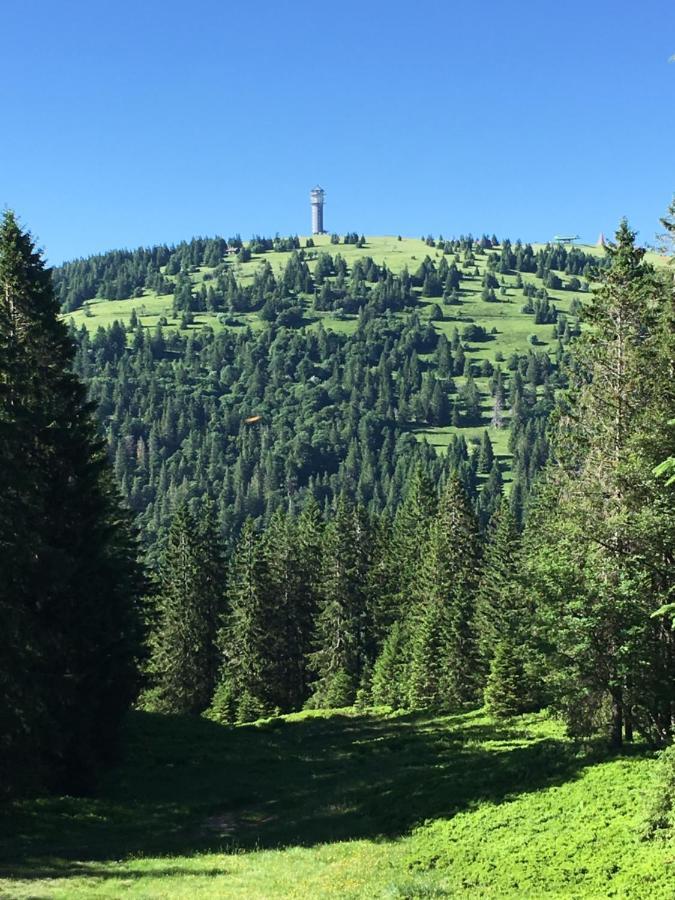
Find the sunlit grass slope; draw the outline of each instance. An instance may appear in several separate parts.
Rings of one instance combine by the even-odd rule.
[[[675,848],[661,843],[641,843],[637,836],[645,789],[655,761],[643,750],[612,758],[574,747],[545,715],[524,716],[497,725],[481,713],[450,716],[388,715],[382,710],[359,714],[347,710],[335,713],[301,713],[242,727],[226,727],[202,720],[134,714],[128,723],[123,761],[91,798],[24,801],[5,808],[0,815],[0,896],[16,898],[276,898],[398,898],[435,897],[578,898],[620,897],[670,900],[675,894]]]

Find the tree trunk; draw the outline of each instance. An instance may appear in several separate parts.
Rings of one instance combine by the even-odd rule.
[[[621,748],[623,743],[623,710],[622,695],[621,690],[617,689],[612,691],[612,716],[611,745],[615,748]]]
[[[633,743],[633,726],[632,709],[629,705],[625,710],[624,715],[624,741],[628,743]]]

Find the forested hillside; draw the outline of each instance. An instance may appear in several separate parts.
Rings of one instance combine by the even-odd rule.
[[[623,456],[641,454],[640,434],[664,429],[670,389],[653,381],[666,356],[661,280],[624,224],[608,251],[555,244],[534,247],[495,238],[368,239],[355,233],[310,238],[196,239],[178,246],[109,254],[65,265],[53,274],[64,307],[78,312],[76,372],[86,381],[109,440],[115,475],[142,528],[148,561],[157,575],[150,616],[151,640],[144,705],[168,711],[205,711],[222,721],[246,721],[278,711],[375,703],[396,707],[467,706],[484,699],[494,711],[520,712],[553,703],[569,711],[570,729],[590,734],[613,704],[613,741],[618,744],[637,727],[657,741],[670,730],[670,641],[648,617],[669,594],[655,558],[653,586],[637,601],[630,570],[621,579],[631,598],[600,649],[589,646],[583,666],[577,656],[580,627],[572,615],[568,646],[547,636],[553,618],[564,636],[567,619],[548,580],[567,585],[569,561],[585,541],[556,531],[548,504],[570,504],[579,523],[584,503],[567,489],[584,479],[580,465],[596,466],[594,453],[608,453],[621,486],[612,489],[627,504]],[[551,454],[550,414],[557,410],[554,462],[531,504],[527,497]],[[597,588],[584,617],[590,631],[607,623]],[[611,512],[606,543],[637,553]],[[606,470],[594,469],[587,495],[607,481]],[[639,554],[664,552],[651,544],[645,523]],[[639,654],[651,658],[649,678],[636,675]],[[591,404],[587,425],[576,420],[585,397]],[[121,317],[95,328],[97,315]],[[611,403],[621,404],[620,425],[610,411]],[[581,667],[572,678],[569,653]],[[637,424],[649,408],[649,428]],[[534,617],[530,592],[540,597]]]
[[[352,234],[308,239],[197,239],[179,246],[104,255],[67,264],[53,272],[57,291],[75,329],[78,344],[77,371],[88,383],[106,432],[118,480],[150,544],[167,529],[172,508],[208,497],[215,503],[221,530],[232,541],[247,516],[263,523],[276,508],[300,509],[310,495],[323,507],[342,493],[374,512],[395,513],[412,468],[421,463],[435,480],[442,471],[455,471],[478,507],[483,528],[512,478],[511,505],[518,522],[533,477],[547,459],[546,420],[561,385],[570,342],[580,331],[582,301],[593,275],[606,259],[593,248],[537,247],[489,238],[367,239]]]

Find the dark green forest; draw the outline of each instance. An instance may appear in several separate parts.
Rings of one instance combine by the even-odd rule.
[[[116,322],[91,334],[84,325],[73,334],[77,345],[75,371],[87,384],[110,447],[118,485],[138,518],[150,555],[166,533],[175,507],[184,502],[196,513],[199,501],[214,502],[220,529],[230,545],[249,516],[260,526],[279,508],[297,512],[311,496],[328,514],[341,494],[374,513],[396,514],[411,472],[420,465],[435,482],[443,472],[454,471],[477,508],[482,530],[500,502],[504,464],[495,459],[486,433],[479,453],[470,452],[460,431],[443,458],[417,441],[414,431],[426,426],[509,425],[510,466],[513,471],[512,511],[520,524],[531,482],[548,458],[547,422],[557,390],[565,385],[569,343],[580,331],[581,302],[573,300],[575,317],[559,316],[542,283],[557,279],[554,267],[570,273],[570,291],[581,286],[576,274],[595,272],[598,260],[578,250],[552,246],[535,254],[530,245],[505,243],[487,262],[497,272],[532,272],[543,281],[523,309],[536,323],[551,322],[556,353],[534,347],[496,363],[473,364],[466,352],[470,345],[493,339],[479,324],[459,322],[449,339],[418,313],[416,292],[458,305],[459,270],[443,256],[438,267],[427,256],[416,273],[395,275],[366,256],[348,271],[342,256],[320,252],[312,275],[296,240],[250,242],[258,253],[294,250],[278,279],[267,262],[256,270],[252,285],[240,285],[221,257],[231,243],[216,239],[131,253],[122,265],[116,253],[65,265],[53,275],[64,309],[73,309],[74,299],[98,292],[117,297],[111,273],[154,271],[152,260],[177,279],[167,284],[184,329],[167,328],[166,320],[148,330],[133,312],[129,324]],[[303,327],[306,297],[312,297],[313,309],[358,313],[358,326],[353,334]],[[213,312],[228,325],[242,311],[256,311],[266,324],[265,330],[187,328],[195,311]],[[462,253],[465,268],[497,240],[486,238],[442,242],[443,254]],[[187,275],[193,267],[215,264],[213,282],[197,291]],[[488,379],[493,413],[485,419],[477,378]],[[484,294],[494,294],[491,277],[486,275]]]

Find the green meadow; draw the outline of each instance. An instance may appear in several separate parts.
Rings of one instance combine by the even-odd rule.
[[[405,714],[379,710],[299,713],[242,726],[221,726],[207,720],[133,713],[126,724],[121,762],[89,798],[60,797],[18,801],[2,810],[0,821],[0,898],[242,898],[426,898],[430,897],[523,898],[633,898],[669,900],[675,895],[675,849],[671,844],[640,841],[639,831],[644,812],[644,789],[656,764],[652,754],[640,745],[614,757],[598,747],[574,745],[547,714],[528,715],[497,723],[480,711],[457,715]]]

